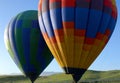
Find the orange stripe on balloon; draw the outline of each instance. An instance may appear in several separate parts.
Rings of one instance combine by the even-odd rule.
[[[46,42],[52,53],[58,62],[63,68],[65,65],[64,59],[62,58],[59,48],[58,50],[58,46],[55,38],[53,37],[51,38],[50,39],[46,33],[42,33]]]
[[[99,45],[103,39],[104,38],[100,39],[96,38],[94,44],[95,46],[99,46]],[[103,35],[103,37],[104,37],[104,36]]]
[[[46,42],[49,41],[48,35],[46,33],[42,32],[42,34],[44,38],[45,40],[46,38]]]
[[[40,0],[38,6],[38,11],[41,11],[42,5],[42,0]]]
[[[50,41],[51,40],[53,44],[56,43],[57,43],[56,40],[56,38],[54,37],[50,37]]]
[[[83,49],[85,51],[90,51],[92,45],[86,44],[84,44]]]
[[[59,38],[55,38],[60,40],[59,41],[59,42],[63,42],[64,40],[64,35],[62,27],[61,29],[58,29],[54,30],[55,36]]]
[[[54,30],[54,32],[56,35],[63,36],[64,32],[63,34],[63,28],[59,29]]]

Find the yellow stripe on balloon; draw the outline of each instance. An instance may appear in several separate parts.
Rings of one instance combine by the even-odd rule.
[[[54,30],[55,36],[57,43],[59,51],[60,49],[61,55],[58,55],[62,57],[62,60],[60,60],[64,62],[64,63],[62,67],[63,67],[67,66],[66,59],[65,54],[66,56],[66,50],[65,46],[64,37],[63,29],[57,29],[59,30]]]
[[[64,40],[65,44],[66,54],[65,56],[66,58],[67,67],[73,67],[74,63],[73,65],[73,61],[74,55],[73,57],[74,53],[74,22],[63,22],[64,38],[65,42]]]
[[[115,7],[116,5],[116,0],[111,0],[112,3]]]
[[[106,44],[107,39],[108,41],[108,36],[106,35],[104,35],[102,40],[95,39],[95,43],[94,46],[91,51],[89,56],[91,57],[88,57],[86,65],[86,67],[90,67],[88,66],[94,61],[98,54],[99,55],[100,54]],[[99,44],[99,48],[98,46]]]
[[[74,56],[74,63],[73,67],[76,68],[80,67],[80,64],[79,66],[81,59],[82,61],[81,56],[82,50],[84,42],[85,37],[83,37],[75,36],[75,41],[74,45],[75,43],[74,53],[75,51]]]
[[[54,56],[57,60],[58,62],[59,60],[58,64],[63,67],[63,63],[60,58],[59,55],[59,54],[56,48],[55,47],[54,43],[55,44],[54,42],[53,44],[46,33],[42,33],[47,45],[48,45],[48,46],[50,50],[53,55],[57,55],[55,56]]]
[[[84,63],[86,63],[86,59],[89,55],[90,50],[92,46],[93,45],[85,44],[84,44],[81,56],[81,59],[79,64],[80,66],[80,68],[86,69],[86,67],[84,67]]]

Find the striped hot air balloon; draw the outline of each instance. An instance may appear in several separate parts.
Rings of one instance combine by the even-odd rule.
[[[39,14],[39,20],[40,28],[42,32],[44,38],[47,44],[57,61],[67,74],[72,74],[74,80],[77,82],[88,68],[100,53],[103,49],[107,43],[111,36],[115,27],[116,22],[117,18],[117,11],[116,4],[115,0],[40,0],[38,8]]]
[[[4,36],[5,42],[6,47],[12,58],[16,64],[27,77],[29,77],[32,82],[33,83],[41,73],[47,66],[51,61],[52,61],[53,57],[46,44],[44,40],[40,31],[38,20],[38,12],[35,10],[29,10],[18,14],[17,16],[12,19],[8,25],[8,27],[6,28]]]

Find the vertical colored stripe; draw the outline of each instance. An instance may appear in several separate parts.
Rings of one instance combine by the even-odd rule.
[[[14,27],[17,28],[13,30],[15,30],[14,34],[15,38],[16,50],[18,53],[17,57],[19,57],[19,60],[22,66],[26,69],[27,69],[25,65],[26,65],[26,62],[24,54],[23,46],[23,42],[20,40],[22,40],[22,36],[21,32],[22,34],[22,29],[20,28]],[[15,34],[16,33],[18,34]]]
[[[46,39],[48,46],[52,52],[52,53],[58,55],[58,56],[56,56],[57,60],[58,60],[60,65],[63,65],[63,63],[61,63],[61,61],[62,60],[61,57],[59,56],[60,52],[57,50],[58,49],[58,47],[56,47],[57,45],[55,45],[56,43],[55,44],[53,43],[54,42],[54,40],[52,40],[54,38],[55,40],[54,34],[52,29],[51,21],[50,21],[50,15],[49,15],[50,13],[49,12],[44,12],[42,13],[41,11],[40,15],[42,15],[42,17],[40,17],[42,19],[41,22],[44,22],[43,27],[47,27],[47,28],[45,28],[45,30],[43,29],[45,31],[47,32],[47,34],[46,33],[43,33],[44,38]],[[44,4],[41,6],[42,7],[41,10],[43,11],[44,10],[43,5],[45,5],[43,1],[40,2]],[[46,8],[48,5],[46,5]],[[47,23],[48,25],[45,25]],[[47,18],[48,17],[48,18]],[[46,18],[46,19],[45,18]],[[50,38],[49,38],[50,37]],[[56,40],[55,41],[56,41]]]
[[[62,28],[62,24],[61,13],[61,8],[57,9],[54,9],[50,10],[50,16],[52,25],[53,23],[53,28],[54,30]]]
[[[20,41],[18,42],[22,42],[22,44],[19,43],[19,46],[22,46],[18,49],[23,50],[23,56],[21,53],[21,57],[24,56],[26,63],[26,68],[28,64],[28,70],[30,66],[30,28],[20,28],[23,30],[19,32],[19,31],[15,33],[18,33],[19,34],[20,32],[22,39],[17,36],[19,39],[20,40],[16,41],[16,42]]]
[[[83,29],[86,30],[88,21],[89,9],[85,8],[78,8],[77,6],[76,10],[75,14],[76,13],[75,17],[76,15],[75,19],[76,17],[75,24],[75,28],[79,29]]]
[[[53,37],[54,35],[53,29],[51,24],[51,20],[50,17],[49,12],[45,12],[43,15],[43,20],[46,25],[44,26],[47,27],[46,30],[48,34],[49,37]]]
[[[38,33],[40,33],[39,29],[35,28],[33,28],[31,29],[30,38],[30,59],[31,67],[33,67],[33,68],[38,70],[41,69],[45,68],[41,66],[43,65],[46,66],[44,65],[45,61],[43,60],[42,53],[44,47],[41,47],[42,43],[44,46],[44,42],[43,44],[41,40],[40,42],[40,34]],[[36,64],[36,62],[37,62],[37,63]],[[36,70],[35,69],[35,71],[36,71]]]
[[[100,24],[102,13],[101,11],[91,10],[89,14],[88,25],[86,31],[87,29],[86,36],[87,37],[94,38],[95,37]]]
[[[111,35],[113,31],[115,26],[117,13],[116,10],[115,2],[112,2],[112,0],[74,0],[70,1],[66,0],[55,0],[45,1],[42,0],[39,6],[39,13],[40,11],[39,18],[39,24],[43,27],[40,27],[44,37],[49,47],[52,51],[53,54],[57,60],[60,63],[68,74],[70,69],[74,68],[87,69],[90,65],[95,59],[103,49],[108,41],[110,36]],[[42,8],[42,12],[41,10]],[[42,17],[42,21],[41,19]]]
[[[9,38],[11,43],[11,47],[14,54],[16,64],[20,66],[19,67],[23,67],[21,66],[25,64],[25,61],[24,61],[20,63],[19,61],[21,58],[18,53],[18,52],[16,44],[15,35],[14,36],[15,33],[14,29],[16,21],[17,20],[12,20],[9,26]],[[12,23],[12,24],[11,25],[11,23]],[[24,59],[23,58],[23,60],[24,60]],[[20,65],[20,64],[21,64],[22,65]]]
[[[62,17],[61,12],[62,8],[60,8],[61,4],[60,0],[59,2],[55,2],[57,3],[54,2],[54,6],[55,7],[52,7],[53,5],[53,4],[49,4],[51,5],[49,6],[55,9],[51,9],[50,11],[51,23],[53,24],[53,28],[55,37],[51,38],[55,40],[56,41],[52,43],[56,43],[57,47],[57,50],[61,53],[59,55],[61,59],[60,63],[62,61],[64,65],[66,65],[67,67],[66,61],[66,57],[64,56],[66,53],[66,51],[64,41],[64,35],[62,21]],[[50,1],[51,3],[51,0]]]

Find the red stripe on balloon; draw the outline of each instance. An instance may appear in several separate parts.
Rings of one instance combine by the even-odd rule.
[[[86,32],[86,30],[75,29],[75,36],[77,36],[84,37]]]
[[[66,28],[71,28],[69,29],[74,28],[74,22],[63,22],[63,27]]]
[[[110,36],[111,30],[109,29],[107,29],[105,33],[105,35],[109,37]]]
[[[117,11],[115,6],[113,6],[112,17],[116,19],[117,17]]]
[[[104,34],[103,34],[99,32],[98,31],[96,38],[100,40],[102,40],[104,36]]]
[[[54,30],[55,36],[59,38],[59,42],[60,40],[62,42],[64,39],[64,33],[62,28],[60,29],[58,29]]]
[[[57,43],[56,40],[56,38],[55,37],[51,37],[49,38],[51,42],[56,43]]]
[[[76,0],[61,0],[62,2],[62,7],[75,7]]]
[[[58,29],[54,30],[54,32],[56,35],[60,35],[60,36],[64,34],[63,31],[62,27],[61,29]]]
[[[89,44],[92,45],[93,44],[95,39],[93,38],[85,38],[85,44]]]
[[[104,0],[104,6],[108,6],[106,7],[112,8],[112,4],[110,0]]]

